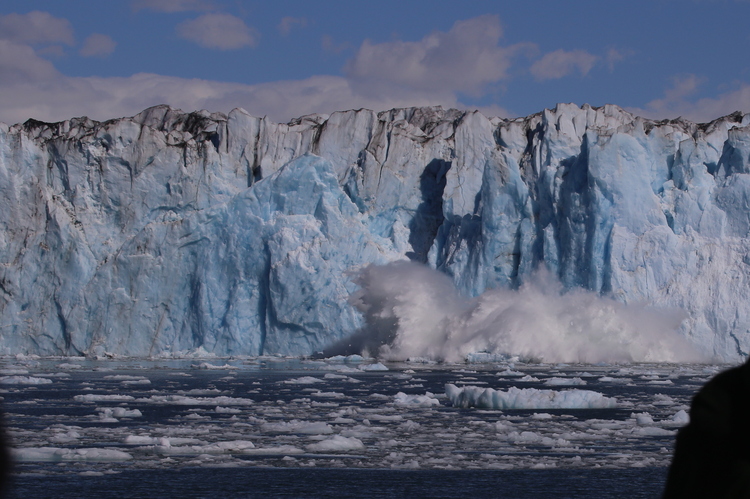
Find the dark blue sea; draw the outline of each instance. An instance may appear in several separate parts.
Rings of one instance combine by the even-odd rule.
[[[235,498],[327,498],[346,499],[375,498],[501,498],[529,499],[660,498],[666,474],[666,468],[559,470],[392,470],[368,469],[286,469],[270,468],[220,469],[185,468],[178,470],[127,471],[117,475],[90,477],[64,475],[50,476],[25,475],[15,478],[10,498],[68,499],[93,498]]]

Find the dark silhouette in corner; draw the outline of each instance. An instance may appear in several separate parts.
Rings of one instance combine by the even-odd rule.
[[[13,470],[13,463],[11,453],[11,444],[7,432],[5,421],[5,413],[2,407],[0,405],[0,498],[8,497],[11,487],[11,473]]]
[[[663,499],[716,498],[750,498],[750,360],[741,366],[722,372],[708,382],[693,399],[690,411],[690,423],[678,432],[673,460],[668,476]]]

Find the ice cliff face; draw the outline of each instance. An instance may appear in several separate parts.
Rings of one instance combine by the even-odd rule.
[[[702,350],[724,360],[736,360],[750,349],[750,116],[732,115],[703,126],[683,121],[655,122],[636,117],[612,105],[599,108],[559,105],[556,109],[518,120],[489,119],[478,113],[420,107],[379,113],[363,110],[305,117],[288,124],[276,124],[235,109],[229,115],[179,112],[165,107],[151,108],[134,117],[99,123],[82,118],[51,125],[32,121],[0,130],[0,353],[158,355],[202,349],[219,354],[309,354],[325,348],[362,327],[362,317],[346,300],[355,289],[352,272],[368,264],[409,258],[448,273],[464,294],[477,295],[490,288],[519,286],[538,266],[545,265],[567,288],[582,287],[620,300],[681,308],[689,313],[681,331]]]

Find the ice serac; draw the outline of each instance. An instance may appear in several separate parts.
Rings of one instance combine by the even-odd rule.
[[[362,110],[308,116],[280,125],[238,109],[228,113],[184,113],[160,105],[133,117],[101,122],[80,118],[53,124],[32,121],[0,129],[0,353],[160,355],[202,350],[222,355],[312,354],[360,330],[364,319],[347,298],[355,289],[355,272],[368,264],[407,259],[427,264],[449,276],[464,295],[476,296],[491,288],[518,288],[540,266],[545,266],[567,288],[584,288],[623,302],[682,308],[689,314],[680,331],[704,352],[719,359],[736,360],[750,351],[750,116],[734,114],[704,125],[678,120],[656,122],[631,115],[618,107],[562,106],[520,119],[488,118],[479,113],[437,108],[397,109],[380,113]]]

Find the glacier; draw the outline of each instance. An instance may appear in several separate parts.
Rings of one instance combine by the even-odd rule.
[[[562,104],[532,116],[513,119],[489,118],[478,112],[432,107],[375,111],[359,110],[307,116],[282,125],[237,109],[226,115],[204,111],[186,113],[162,105],[132,117],[99,122],[83,117],[57,123],[0,124],[0,354],[164,356],[198,351],[222,355],[308,355],[332,348],[367,330],[367,312],[355,303],[364,270],[405,260],[426,265],[449,279],[459,296],[478,297],[490,290],[521,290],[541,268],[558,280],[562,290],[583,290],[622,304],[683,311],[678,333],[706,356],[727,362],[746,358],[750,346],[750,116],[736,113],[702,125],[679,119],[655,121],[635,116],[612,104],[600,108]]]

